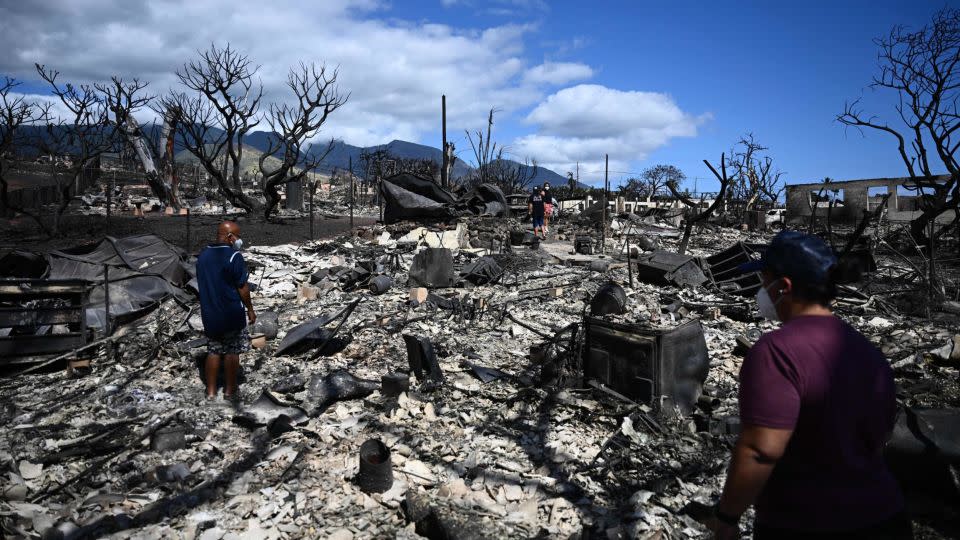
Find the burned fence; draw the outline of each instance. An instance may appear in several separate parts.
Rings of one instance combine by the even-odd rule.
[[[84,346],[89,340],[85,314],[90,290],[89,283],[77,280],[0,280],[0,366],[17,363],[16,357],[69,351]]]

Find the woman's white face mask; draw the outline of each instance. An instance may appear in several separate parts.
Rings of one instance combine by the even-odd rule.
[[[761,287],[756,294],[756,299],[760,315],[766,319],[774,321],[779,321],[779,317],[777,312],[776,307],[782,297],[778,299],[776,303],[772,301],[772,300],[767,290],[774,284],[772,283],[765,287]]]

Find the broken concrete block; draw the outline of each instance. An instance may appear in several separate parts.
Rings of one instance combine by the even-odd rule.
[[[430,248],[444,248],[454,250],[470,247],[469,234],[466,224],[459,222],[454,230],[438,231],[432,231],[424,227],[418,227],[399,239],[398,242],[403,243],[408,242],[426,246]]]
[[[426,301],[429,293],[428,289],[421,287],[417,287],[409,289],[409,300],[412,302],[422,303]]]
[[[552,298],[558,298],[562,296],[563,296],[564,290],[562,287],[555,287],[557,288],[552,288],[548,290],[548,296]]]

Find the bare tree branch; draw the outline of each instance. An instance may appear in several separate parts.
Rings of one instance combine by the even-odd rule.
[[[54,158],[70,156],[64,175],[54,175],[58,188],[58,204],[53,216],[52,234],[58,234],[62,216],[84,180],[91,181],[98,177],[100,157],[104,154],[116,150],[118,145],[115,126],[110,122],[107,99],[95,87],[88,85],[75,86],[69,83],[61,85],[58,81],[59,72],[36,63],[37,74],[49,85],[51,92],[70,113],[66,118],[49,119],[41,147],[42,152]],[[125,117],[127,112],[121,109],[119,114]],[[121,108],[124,103],[117,103]]]
[[[913,32],[901,26],[894,27],[888,35],[876,40],[880,71],[871,84],[874,89],[894,91],[897,97],[894,108],[904,127],[898,129],[865,113],[857,107],[859,100],[845,105],[843,113],[837,116],[838,122],[862,131],[866,128],[888,134],[896,140],[898,153],[911,178],[910,189],[919,195],[922,205],[922,214],[911,222],[911,234],[919,244],[926,245],[928,224],[944,213],[956,210],[960,204],[960,192],[957,188],[960,177],[960,165],[956,153],[960,142],[952,140],[960,125],[957,103],[960,95],[960,9],[945,8],[935,14],[930,24]],[[949,172],[947,182],[934,181],[935,158],[940,165]]]
[[[33,219],[44,232],[51,235],[52,231],[43,220],[40,214],[13,203],[9,196],[10,169],[8,160],[14,159],[17,150],[26,146],[36,147],[39,143],[23,133],[22,127],[46,124],[49,120],[51,104],[29,100],[22,95],[14,94],[15,90],[21,83],[11,77],[4,77],[0,84],[0,210],[21,213]]]
[[[317,135],[330,115],[346,103],[350,94],[342,95],[336,84],[338,69],[328,71],[326,65],[306,64],[301,63],[298,68],[291,69],[286,83],[296,100],[296,105],[271,105],[266,120],[271,129],[267,151],[260,156],[258,165],[264,180],[264,193],[265,197],[264,216],[268,219],[280,200],[278,188],[281,183],[302,180],[308,172],[315,171],[332,150],[334,145],[333,139],[322,149],[317,149],[308,141]],[[268,158],[279,152],[281,156],[279,164],[272,167],[268,166]]]
[[[159,114],[175,111],[176,129],[187,151],[195,157],[214,180],[225,197],[233,204],[250,212],[260,211],[264,206],[259,200],[248,196],[242,191],[242,177],[243,139],[260,121],[260,106],[263,95],[262,85],[256,77],[259,67],[253,65],[251,60],[228,45],[222,48],[212,43],[207,51],[198,51],[198,57],[183,66],[177,73],[178,79],[191,93],[170,93],[161,100]]]

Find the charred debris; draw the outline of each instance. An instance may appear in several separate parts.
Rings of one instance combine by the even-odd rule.
[[[9,537],[44,538],[326,538],[706,538],[706,530],[685,512],[691,503],[710,503],[720,492],[730,446],[737,432],[737,375],[743,351],[773,326],[756,318],[752,302],[760,277],[738,274],[736,267],[763,252],[770,233],[702,222],[688,239],[671,215],[566,216],[552,226],[549,241],[539,242],[513,217],[500,190],[484,186],[458,198],[405,177],[384,181],[387,224],[358,228],[352,236],[310,243],[251,247],[246,252],[259,320],[251,330],[254,348],[243,356],[242,402],[237,408],[204,403],[201,363],[205,352],[190,254],[152,235],[104,239],[94,244],[44,253],[18,249],[0,258],[0,397],[1,531]],[[924,272],[905,232],[872,226],[829,231],[854,270],[837,303],[837,312],[882,348],[896,370],[902,413],[889,453],[904,479],[920,529],[931,534],[957,519],[960,406],[958,308],[955,296],[931,305],[921,293]],[[956,265],[940,269],[945,291],[956,293]]]

